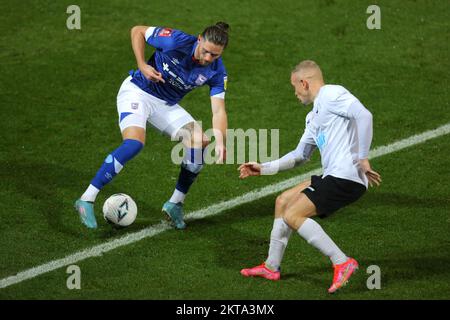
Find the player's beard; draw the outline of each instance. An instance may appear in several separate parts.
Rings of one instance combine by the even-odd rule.
[[[303,106],[307,106],[312,102],[308,100],[304,100],[306,101],[300,101],[302,105]]]
[[[209,66],[207,65],[211,64],[211,62],[207,62],[207,61],[201,59],[200,61],[199,61],[202,66]]]
[[[300,96],[298,99],[302,105],[306,106],[310,104],[311,102],[312,104],[312,102],[309,96]]]

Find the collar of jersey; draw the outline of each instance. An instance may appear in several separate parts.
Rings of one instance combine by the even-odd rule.
[[[322,89],[323,89],[325,85],[323,85],[319,90],[319,91],[315,98],[313,102],[313,109],[316,105],[316,102],[323,91]]]

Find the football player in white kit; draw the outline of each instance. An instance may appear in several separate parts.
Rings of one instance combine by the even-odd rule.
[[[310,180],[301,183],[297,186],[282,193],[276,200],[274,221],[267,260],[259,266],[241,270],[243,276],[258,276],[271,280],[280,280],[280,265],[292,230],[296,231],[310,244],[330,258],[334,268],[333,282],[328,292],[333,293],[347,283],[348,279],[359,266],[355,259],[347,257],[312,217],[317,216],[324,218],[341,208],[359,199],[370,185],[382,183],[380,175],[371,168],[368,158],[372,137],[372,114],[346,89],[339,85],[325,85],[320,67],[314,61],[306,60],[296,66],[291,75],[291,83],[295,89],[296,96],[305,105],[313,103],[313,109],[306,117],[305,130],[296,149],[277,160],[261,164],[253,162],[243,164],[239,167],[241,180],[250,176],[277,174],[277,172],[293,168],[309,160],[312,153],[317,147],[320,151],[323,172],[322,176],[312,176]]]
[[[139,153],[145,144],[147,122],[160,132],[175,140],[181,140],[186,148],[177,183],[171,198],[163,205],[162,210],[172,222],[175,228],[184,229],[186,225],[183,218],[183,204],[187,193],[203,166],[204,150],[209,143],[199,124],[193,118],[178,102],[188,93],[199,86],[209,85],[212,114],[212,122],[216,143],[215,150],[221,163],[226,157],[225,136],[227,125],[227,117],[224,100],[226,87],[227,74],[221,56],[228,42],[228,24],[219,22],[208,27],[198,36],[191,35],[175,29],[153,26],[136,26],[131,29],[131,41],[138,68],[129,72],[129,76],[124,80],[117,96],[118,123],[123,137],[122,144],[109,154],[86,190],[75,203],[75,208],[83,224],[92,229],[97,227],[94,211],[94,202],[101,189],[107,184],[121,171],[125,164]],[[146,43],[156,49],[148,61],[145,61],[144,50]],[[155,181],[149,181],[149,187],[155,185]]]

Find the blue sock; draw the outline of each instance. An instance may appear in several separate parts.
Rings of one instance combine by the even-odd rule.
[[[186,149],[186,154],[182,164],[181,165],[181,169],[178,180],[176,185],[176,189],[181,192],[185,194],[187,193],[191,185],[192,185],[203,166],[203,149],[198,148],[198,149],[193,148],[191,149]]]
[[[185,194],[187,193],[190,187],[193,183],[197,177],[198,173],[193,173],[188,170],[183,166],[182,166],[176,186],[176,189],[181,192]]]
[[[106,157],[106,159],[94,178],[92,179],[91,184],[100,190],[108,183],[112,180],[113,177],[119,173],[127,161],[131,159],[139,153],[143,146],[143,144],[139,141],[131,139],[126,139],[119,147]]]

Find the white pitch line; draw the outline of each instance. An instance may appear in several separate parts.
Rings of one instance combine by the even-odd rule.
[[[52,271],[81,261],[91,257],[96,257],[115,249],[141,240],[155,236],[171,228],[168,223],[162,222],[137,232],[127,234],[117,239],[109,241],[103,244],[97,245],[56,260],[31,268],[0,280],[0,288],[4,288],[24,281]],[[219,214],[219,213],[281,191],[294,186],[313,175],[321,173],[321,169],[317,169],[291,178],[247,193],[241,196],[233,198],[187,214],[185,220],[192,221]],[[370,160],[426,141],[450,133],[450,122],[436,129],[425,132],[393,143],[386,146],[379,147],[371,151],[369,155]]]

